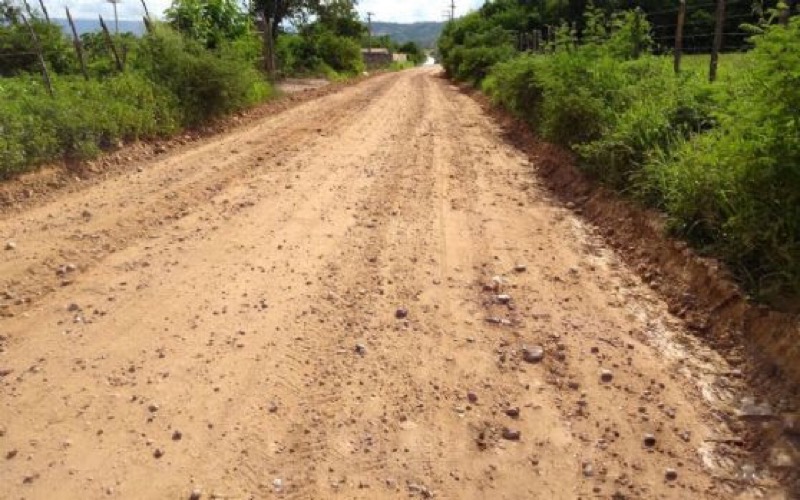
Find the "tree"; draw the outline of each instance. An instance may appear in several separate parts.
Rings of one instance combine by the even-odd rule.
[[[319,0],[255,0],[252,5],[255,15],[264,15],[266,19],[272,21],[273,31],[273,37],[277,38],[279,31],[278,27],[286,21],[290,19],[301,20],[307,20],[309,12],[313,12],[315,6],[319,4]]]
[[[249,32],[251,23],[249,17],[246,12],[242,11],[236,0],[174,0],[171,7],[166,11],[166,17],[172,27],[191,38],[200,41],[208,48],[213,49],[218,48],[224,40],[236,40]]]

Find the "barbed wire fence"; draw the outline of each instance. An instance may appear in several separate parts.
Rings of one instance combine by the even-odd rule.
[[[709,55],[709,80],[716,81],[718,61],[721,54],[746,51],[752,47],[751,38],[757,31],[759,25],[776,21],[786,24],[790,16],[795,14],[796,2],[792,2],[776,16],[765,10],[755,9],[752,0],[719,0],[692,4],[688,6],[685,0],[679,0],[673,8],[651,11],[640,11],[652,25],[651,37],[653,54],[673,55],[676,74],[681,71],[681,58],[683,54],[700,55]],[[556,40],[556,32],[564,25],[543,25],[536,29],[525,31],[512,31],[508,33],[513,39],[517,50],[521,52],[543,52],[555,50],[560,42]],[[579,43],[581,38],[577,25],[567,25],[574,43]]]
[[[61,48],[44,47],[35,28],[36,21],[56,26],[61,30],[67,29],[53,21],[43,1],[39,0],[39,10],[35,9],[27,0],[19,0],[16,4],[12,2],[6,5],[6,9],[0,10],[0,25],[25,27],[30,36],[30,47],[23,50],[0,50],[0,65],[12,64],[15,59],[18,65],[24,65],[26,59],[35,60],[42,74],[42,79],[49,96],[55,97],[47,61],[52,57],[64,55]],[[111,33],[101,13],[98,17],[100,29],[97,33],[101,38],[111,62],[119,73],[124,72],[127,55],[127,46],[121,40],[120,35]],[[90,79],[87,64],[83,37],[79,34],[68,5],[64,5],[65,14],[71,33],[75,56],[81,72],[86,80]],[[143,20],[146,31],[152,30],[152,21],[145,0],[140,0],[143,10]],[[63,35],[69,36],[68,32]]]

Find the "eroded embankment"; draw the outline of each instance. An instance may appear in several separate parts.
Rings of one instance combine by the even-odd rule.
[[[632,201],[621,198],[619,194],[598,184],[579,170],[575,156],[561,147],[539,140],[528,126],[492,104],[485,96],[471,89],[462,87],[462,91],[470,95],[502,124],[506,141],[530,155],[537,175],[551,191],[571,209],[596,226],[605,239],[632,268],[636,269],[644,281],[668,301],[671,313],[684,320],[687,329],[726,358],[738,371],[752,389],[755,402],[769,404],[769,413],[755,425],[742,427],[741,432],[748,435],[747,445],[778,465],[785,465],[785,456],[775,458],[776,450],[793,458],[791,467],[780,467],[796,485],[800,438],[797,414],[800,383],[800,318],[796,313],[784,311],[751,301],[724,265],[717,260],[701,256],[684,241],[668,236],[665,217]]]

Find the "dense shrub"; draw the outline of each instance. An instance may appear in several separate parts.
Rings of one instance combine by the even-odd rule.
[[[276,48],[276,53],[281,71],[285,75],[320,75],[337,78],[341,75],[356,75],[364,72],[364,65],[360,45],[356,39],[338,35],[320,26],[313,26],[306,29],[300,34],[283,34],[278,37]]]
[[[30,30],[23,23],[13,23],[3,24],[0,17],[0,76],[10,76],[28,72],[39,72],[40,68],[38,57],[32,49]],[[63,34],[59,26],[47,23],[42,20],[34,18],[29,20],[32,27],[37,34],[46,62],[52,70],[61,73],[69,73],[78,70],[77,60],[74,56],[72,47]]]
[[[140,75],[125,74],[103,81],[89,81],[76,77],[53,77],[56,99],[51,99],[38,78],[26,77],[0,80],[0,120],[0,177],[25,170],[31,165],[57,159],[65,155],[80,159],[91,157],[101,149],[116,145],[118,141],[157,136],[172,132],[180,125],[180,114],[173,96]]]
[[[331,32],[325,31],[319,35],[317,45],[317,51],[322,62],[338,73],[351,74],[358,74],[364,71],[364,64],[362,58],[360,45],[355,39],[336,35]]]
[[[717,84],[706,83],[707,58],[701,67],[689,58],[686,71],[675,76],[670,58],[646,54],[650,41],[646,22],[637,11],[609,16],[590,7],[585,17],[581,40],[568,25],[557,31],[554,44],[543,54],[520,54],[492,65],[487,74],[482,64],[465,64],[466,55],[475,50],[493,51],[497,43],[483,39],[477,46],[467,31],[493,24],[477,14],[448,28],[439,46],[450,75],[462,80],[483,81],[482,88],[492,99],[532,126],[543,138],[567,146],[577,153],[581,167],[599,180],[665,211],[672,222],[671,227],[698,247],[727,261],[751,290],[765,298],[800,296],[800,85],[800,19],[794,18],[788,27],[774,25],[753,39],[756,48],[746,55],[723,55],[734,68]]]
[[[676,229],[698,243],[706,245],[735,265],[740,274],[765,295],[800,294],[800,119],[800,19],[794,18],[788,27],[774,26],[755,39],[756,48],[749,54],[751,65],[718,98],[720,105],[716,114],[720,126],[708,133],[695,136],[666,158],[648,165],[649,179],[661,193],[664,208],[673,216]]]
[[[235,50],[220,53],[206,50],[199,44],[185,38],[163,26],[159,27],[144,38],[136,64],[154,83],[170,90],[180,105],[183,123],[191,125],[244,108],[255,103],[269,95],[269,87],[252,63],[244,57],[233,57]]]
[[[0,78],[0,169],[1,178],[62,157],[81,159],[90,158],[104,149],[115,147],[119,142],[169,134],[184,126],[197,124],[256,103],[269,95],[271,89],[253,65],[260,54],[257,38],[245,36],[222,42],[213,52],[197,41],[190,40],[164,26],[157,26],[156,30],[142,39],[121,36],[117,40],[128,44],[128,64],[124,73],[118,74],[107,58],[100,63],[100,46],[89,47],[91,80],[86,80],[66,69],[66,74],[51,72],[55,96],[51,99],[37,73],[25,73],[21,66],[19,76]]]

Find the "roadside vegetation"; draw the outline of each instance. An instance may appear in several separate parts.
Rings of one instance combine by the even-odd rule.
[[[554,34],[554,38],[539,52],[518,52],[512,33],[520,19],[539,15],[514,1],[495,2],[446,26],[438,47],[449,76],[478,86],[495,101],[524,121],[544,138],[575,151],[581,168],[600,181],[668,214],[671,229],[705,252],[725,260],[754,294],[765,300],[794,300],[800,296],[800,77],[800,18],[794,17],[787,24],[761,23],[746,42],[751,49],[745,54],[722,54],[724,65],[720,81],[710,84],[701,62],[689,57],[679,75],[674,74],[672,58],[654,54],[653,28],[642,10],[608,12],[589,5],[583,13],[580,29],[565,23]]]
[[[110,36],[122,62],[119,66],[102,32],[81,35],[86,71],[85,75],[73,45],[72,37],[34,12],[32,17],[7,0],[0,1],[0,180],[57,159],[85,160],[130,141],[168,136],[188,127],[193,127],[268,100],[275,92],[264,71],[264,43],[261,18],[280,15],[274,35],[279,76],[321,75],[333,80],[348,79],[364,72],[361,49],[367,30],[358,17],[353,0],[339,0],[330,2],[261,0],[253,4],[253,12],[245,11],[236,0],[174,0],[163,22],[149,21],[150,28],[141,38],[129,33]],[[37,35],[52,85],[52,97],[43,79],[38,55],[23,14]]]

